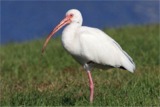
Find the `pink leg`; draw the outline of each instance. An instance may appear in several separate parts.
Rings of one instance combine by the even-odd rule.
[[[87,71],[88,76],[89,80],[90,88],[90,103],[94,102],[93,101],[94,90],[94,86],[92,78],[90,71]]]

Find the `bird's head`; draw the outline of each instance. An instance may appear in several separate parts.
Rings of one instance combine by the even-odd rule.
[[[43,53],[49,41],[54,34],[64,26],[71,23],[79,23],[77,24],[81,25],[83,20],[82,17],[82,16],[79,10],[75,9],[70,9],[72,10],[68,10],[64,19],[54,28],[48,36],[44,44],[42,49],[42,53]]]
[[[72,10],[68,10],[66,14],[66,17],[70,17],[71,22],[75,23],[79,23],[81,25],[83,20],[82,17],[82,16],[79,10],[75,9],[70,9]]]

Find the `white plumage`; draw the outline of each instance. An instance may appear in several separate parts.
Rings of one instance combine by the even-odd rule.
[[[98,29],[85,26],[80,26],[76,24],[78,23],[71,23],[71,24],[67,26],[64,30],[62,34],[62,42],[65,49],[70,53],[71,53],[74,58],[83,65],[91,61],[95,63],[100,64],[107,66],[119,67],[123,67],[129,71],[132,72],[135,70],[135,65],[130,56],[124,51],[122,49],[117,42],[110,37],[102,31]]]
[[[62,43],[65,49],[81,64],[82,64],[88,73],[90,84],[91,93],[90,94],[90,100],[92,103],[93,97],[93,83],[92,78],[90,72],[91,68],[95,67],[102,68],[106,68],[106,69],[114,67],[118,68],[122,68],[134,73],[135,68],[135,65],[131,57],[122,49],[118,43],[102,31],[96,28],[86,27],[88,26],[82,26],[83,19],[81,14],[79,10],[74,9],[70,9],[66,14],[66,16],[60,23],[49,35],[43,47],[43,52],[49,40],[53,35],[55,33],[66,24],[69,24],[64,30],[62,34]]]

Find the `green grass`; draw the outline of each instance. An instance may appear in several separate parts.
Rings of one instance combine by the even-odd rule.
[[[79,64],[64,50],[62,46],[59,38],[51,40],[48,45],[46,50],[43,56],[41,56],[41,49],[45,39],[39,40],[23,43],[12,43],[1,46],[0,53],[0,89],[1,87],[0,96],[0,106],[20,106],[24,105],[29,106],[82,106],[86,106],[90,105],[89,100],[89,90],[87,74]],[[99,105],[104,106],[160,106],[160,68],[159,64],[160,58],[160,43],[160,25],[148,25],[144,26],[129,26],[115,29],[113,28],[106,29],[105,31],[120,44],[125,51],[134,59],[136,65],[136,69],[135,73],[131,73],[127,71],[118,69],[102,70],[95,69],[92,73],[93,78],[95,85],[95,92],[94,101],[92,105],[97,106]]]

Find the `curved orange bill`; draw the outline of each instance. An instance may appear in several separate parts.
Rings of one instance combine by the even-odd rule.
[[[48,36],[44,44],[42,49],[42,53],[43,53],[49,41],[54,34],[64,26],[67,24],[71,23],[70,17],[71,18],[70,16],[66,16],[58,25],[54,28]]]

